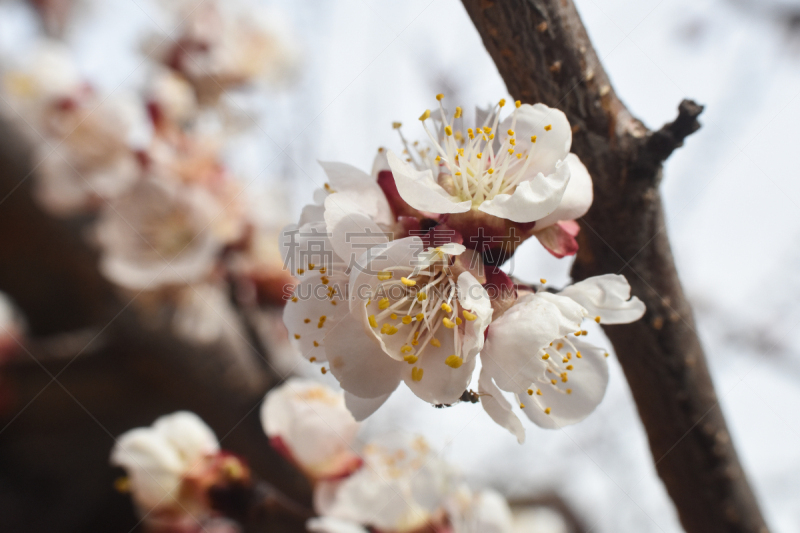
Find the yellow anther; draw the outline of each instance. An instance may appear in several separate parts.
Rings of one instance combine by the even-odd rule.
[[[494,173],[494,169],[490,168],[487,171],[490,175]]]
[[[401,277],[401,282],[406,286],[414,286],[416,285],[416,281],[412,280],[409,280],[409,279],[405,277]]]
[[[446,312],[448,313],[452,313],[452,307],[448,304],[445,302],[441,304],[441,309]]]
[[[313,341],[313,343],[314,347],[318,347],[320,346],[318,342],[317,341]]]
[[[552,129],[552,125],[547,125],[544,127],[545,131],[550,131]]]
[[[393,278],[393,273],[388,271],[382,271],[377,274],[377,276],[378,280],[383,281],[389,280]]]
[[[487,126],[483,128],[485,133],[491,133],[492,129],[492,128]]]
[[[441,347],[441,343],[438,339],[434,337],[435,338],[431,338],[430,343],[433,346],[439,348],[437,347]]]
[[[401,353],[408,353],[412,351],[413,349],[411,346],[407,345],[403,345],[401,348]]]
[[[511,146],[515,146],[516,144],[516,140],[512,138],[513,139],[509,139],[509,142]]]
[[[314,270],[315,266],[315,264],[311,263],[308,264],[308,269],[312,271]]]
[[[429,118],[430,118],[431,113],[429,109],[426,109],[424,113],[419,117],[419,120],[423,121],[428,119]]]
[[[556,347],[557,350],[561,350],[563,348],[564,344],[559,342]]]
[[[333,306],[337,305],[337,302],[336,301],[331,301],[331,305],[335,305]]]
[[[609,357],[609,355],[606,351],[606,353],[604,353],[604,357],[607,357],[605,358]]]
[[[450,318],[445,317],[444,319],[443,317],[443,323],[445,327],[449,329],[453,329],[456,325],[454,322],[449,319]]]
[[[514,149],[510,149],[512,148],[508,149],[509,156],[510,154],[511,156],[514,152]]]
[[[381,329],[381,333],[384,334],[389,335],[393,335],[397,333],[398,332],[398,328],[388,323],[384,323]]]
[[[596,323],[600,323],[601,322],[601,318],[600,316],[596,316],[594,320],[595,320]]]
[[[440,162],[441,160],[441,156],[437,155],[435,159],[436,162]]]
[[[531,389],[528,389],[527,391],[528,395],[532,396],[534,393],[535,392]]]
[[[581,336],[582,334],[582,332],[580,331],[578,331],[573,334],[576,336]]]
[[[418,360],[418,356],[412,354],[408,354],[403,357],[403,360],[409,364],[415,364]]]
[[[458,119],[459,118],[461,117],[462,113],[462,108],[460,107],[456,107],[454,118]]]
[[[446,126],[445,127],[445,133],[447,136],[451,136],[452,134],[452,128],[448,125]]]
[[[520,403],[520,408],[523,409],[525,408],[525,405],[522,403]]]
[[[454,354],[449,356],[445,360],[445,364],[450,367],[456,369],[460,367],[464,362],[462,358]]]
[[[551,409],[552,408],[548,407],[543,411],[546,412],[544,413],[549,415],[551,413]]]
[[[309,362],[313,362],[312,363],[316,361],[317,359],[317,358],[312,356],[312,357],[309,358]]]
[[[456,317],[456,325],[461,325],[463,321],[462,320],[460,317]]]
[[[320,273],[323,274],[325,274],[327,270],[326,267],[321,267],[320,269]]]
[[[573,393],[572,392],[572,389],[566,389],[566,393],[569,394]]]
[[[305,318],[304,321],[304,323],[309,323],[311,322],[310,318]]]
[[[325,367],[321,367],[321,372],[323,375],[327,373],[327,369]]]
[[[393,313],[390,315],[390,319],[395,320],[398,318],[397,314]]]
[[[501,108],[502,107],[505,105],[506,101],[505,99],[501,99],[498,104]]]
[[[531,141],[532,143],[536,143],[537,137],[538,136],[534,135],[532,136],[531,137]]]
[[[440,93],[436,95],[436,97],[437,101],[441,101],[444,97],[445,96],[441,93]]]
[[[385,297],[378,301],[378,306],[380,310],[384,310],[386,309],[390,306],[390,302],[388,298]]]
[[[320,279],[323,284],[326,285],[329,283],[329,279],[328,277],[323,275]]]
[[[538,395],[542,395],[542,393],[540,389],[537,389],[536,394]]]
[[[507,130],[508,135],[511,136],[515,135],[515,133],[512,129],[508,129],[510,130]]]
[[[495,137],[494,133],[493,135],[492,133],[489,137],[489,140],[493,140]]]
[[[515,107],[518,108],[521,106],[521,102],[520,100],[516,100],[515,103]]]
[[[415,317],[418,322],[421,322],[423,319],[424,321],[424,314],[422,313],[418,313]],[[417,334],[415,335],[418,335],[418,331]]]
[[[414,319],[410,316],[407,315],[402,318],[402,323],[408,325],[406,324],[410,324],[413,320]]]
[[[522,155],[521,153],[517,153],[516,156],[519,159],[521,159]]]
[[[482,134],[483,132],[482,128],[476,128],[475,132],[478,134]]]
[[[566,369],[571,371],[574,368],[573,365],[569,364],[571,365],[567,365]]]
[[[550,380],[552,385],[554,385],[558,382],[554,379],[552,379]]]
[[[398,129],[402,127],[402,123],[400,122],[393,122],[392,125],[393,129]]]
[[[543,278],[541,278],[540,281],[542,284],[546,284],[547,280]]]
[[[570,360],[569,359],[565,357],[565,358],[562,359],[562,363],[566,363]]]
[[[427,299],[427,296],[425,292],[419,292],[416,297],[419,302],[421,302]]]
[[[294,302],[298,302],[298,297],[295,296],[291,298],[291,301]]]
[[[300,334],[294,334],[294,338],[298,340],[301,338]]]
[[[411,376],[413,381],[417,382],[421,381],[422,377],[423,377],[424,371],[423,369],[418,367],[414,367],[411,372]]]
[[[114,482],[113,486],[117,492],[122,493],[126,493],[130,492],[131,486],[130,478],[126,476],[122,476],[117,478]]]
[[[474,314],[466,310],[462,310],[462,314],[466,320],[471,321],[473,321],[477,319],[477,315]]]
[[[545,354],[542,356],[542,360],[546,360],[550,358],[549,354]]]
[[[458,176],[462,175],[461,172],[456,172],[455,175]]]
[[[297,271],[298,274],[304,274],[305,270],[306,269],[298,268]]]
[[[462,156],[464,156],[464,148],[458,148],[457,150],[459,155]]]

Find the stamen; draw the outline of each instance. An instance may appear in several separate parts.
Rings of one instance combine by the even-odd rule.
[[[453,354],[446,358],[445,364],[452,368],[456,369],[460,367],[464,362],[462,358],[457,355]]]
[[[422,378],[424,373],[424,369],[417,367],[413,367],[411,373],[412,380],[416,382],[420,382]]]

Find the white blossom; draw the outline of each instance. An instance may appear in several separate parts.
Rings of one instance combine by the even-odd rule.
[[[472,491],[466,486],[462,484],[448,499],[446,505],[448,517],[453,533],[513,533],[513,517],[506,499],[500,494],[493,490],[487,489],[476,492]]]
[[[361,459],[355,450],[358,424],[345,406],[343,395],[322,384],[299,378],[291,378],[285,383],[269,392],[261,408],[262,425],[273,447],[284,453],[314,480],[338,478],[349,474],[361,465]]]
[[[581,322],[587,317],[603,324],[619,324],[635,321],[645,313],[644,304],[636,297],[630,297],[630,287],[623,276],[609,274],[588,279],[570,286],[559,294],[544,292],[522,295],[512,307],[490,325],[482,355],[483,369],[481,374],[482,404],[493,419],[516,435],[520,441],[524,440],[524,431],[509,403],[500,393],[498,388],[515,394],[519,406],[534,423],[545,428],[558,428],[581,421],[593,411],[604,395],[608,379],[607,351],[582,340]]]

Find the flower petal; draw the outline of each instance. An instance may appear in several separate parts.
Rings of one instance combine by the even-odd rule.
[[[360,206],[352,198],[340,193],[330,194],[325,201],[325,218],[327,230],[330,235],[332,246],[337,255],[350,265],[368,249],[376,245],[390,241],[395,237],[391,234],[382,230],[375,221],[360,210]]]
[[[539,351],[555,340],[578,330],[585,311],[581,306],[566,298],[544,292],[522,296],[505,314],[490,325],[487,337],[481,356],[483,365],[501,389],[512,392],[527,389],[529,384],[540,377],[546,366],[539,356]]]
[[[573,358],[570,362],[575,369],[568,372],[568,381],[557,380],[555,384],[541,383],[537,386],[541,394],[528,395],[521,391],[519,396],[524,396],[525,407],[523,410],[531,421],[543,428],[553,429],[577,423],[590,414],[603,399],[608,382],[608,369],[604,350],[576,339],[570,341],[581,352],[582,358]]]
[[[484,333],[492,318],[493,311],[489,295],[479,281],[470,272],[462,272],[458,278],[458,299],[461,306],[478,317],[473,320],[464,322],[464,336],[462,340],[462,349],[465,360],[472,360],[482,348],[484,343]]]
[[[214,433],[197,414],[186,411],[179,411],[172,414],[159,417],[153,424],[153,429],[163,437],[180,455],[184,459],[186,469],[190,469],[201,459],[207,455],[213,454],[219,451],[219,443]]]
[[[511,405],[502,394],[500,390],[494,383],[490,375],[483,369],[480,374],[478,388],[480,395],[481,404],[489,416],[499,425],[515,435],[520,444],[524,443],[525,439],[525,431],[520,420],[513,412]]]
[[[569,153],[565,160],[569,168],[570,174],[569,182],[559,205],[551,214],[537,221],[535,230],[539,231],[560,221],[573,220],[580,218],[589,210],[593,200],[593,183],[587,169],[575,154]]]
[[[579,224],[573,220],[565,220],[549,226],[540,231],[535,231],[534,234],[544,248],[557,258],[562,258],[577,253],[579,246],[575,238],[580,230]]]
[[[404,365],[403,378],[407,386],[421,399],[432,404],[453,404],[461,397],[471,381],[477,358],[466,360],[457,368],[453,368],[445,363],[447,357],[455,353],[454,334],[449,330],[437,332],[437,337],[441,343],[440,347],[428,345],[414,366],[404,362],[399,364]],[[422,371],[421,375],[411,373],[414,368]]]
[[[460,213],[469,211],[471,207],[471,201],[460,201],[452,196],[435,181],[433,174],[430,170],[419,171],[389,150],[387,156],[400,196],[410,205],[419,210],[435,213]]]
[[[283,321],[289,333],[290,341],[303,357],[320,362],[326,361],[325,338],[328,332],[335,328],[345,314],[336,312],[338,307],[347,308],[347,303],[342,295],[345,293],[347,280],[342,274],[323,275],[315,271],[315,275],[303,277],[295,288],[292,298],[286,302],[283,312]]]
[[[316,533],[368,533],[368,530],[357,523],[328,516],[323,516],[308,520],[306,527],[309,532]]]
[[[644,303],[635,296],[630,296],[631,289],[624,275],[606,274],[599,276],[595,276],[569,286],[559,293],[576,301],[588,311],[590,317],[600,317],[602,324],[621,324],[633,322],[642,317],[646,309]]]
[[[547,175],[540,173],[530,180],[521,182],[511,194],[499,194],[490,200],[485,201],[479,206],[479,210],[498,217],[520,223],[534,222],[549,215],[556,210],[563,196],[570,179],[569,166],[564,162],[557,164],[554,172]]]
[[[386,354],[361,322],[354,319],[346,307],[338,306],[337,312],[346,316],[341,319],[337,318],[337,326],[330,329],[325,338],[326,350],[331,372],[345,390],[361,398],[376,398],[392,393],[401,380],[401,373],[405,364],[394,360]]]
[[[539,103],[532,105],[524,104],[516,110],[516,122],[514,126],[515,136],[517,140],[517,151],[523,151],[528,150],[530,159],[529,168],[535,172],[547,175],[554,173],[559,161],[564,161],[570,151],[572,138],[572,132],[568,119],[562,111]],[[501,143],[508,137],[507,130],[511,129],[513,121],[513,115],[506,118],[498,128],[498,137]],[[536,142],[531,142],[531,137],[536,135]]]
[[[347,407],[357,422],[361,422],[370,416],[385,403],[391,394],[390,393],[374,398],[360,398],[348,392],[345,392],[345,402]]]

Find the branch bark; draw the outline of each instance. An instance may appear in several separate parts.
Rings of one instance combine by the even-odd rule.
[[[604,327],[618,355],[644,424],[658,473],[676,507],[684,528],[691,533],[766,533],[768,529],[733,446],[712,383],[691,310],[678,277],[666,232],[662,203],[658,189],[664,160],[699,126],[697,119],[703,108],[691,101],[682,102],[677,119],[654,133],[633,117],[616,95],[571,0],[462,0],[507,86],[511,95],[527,103],[541,102],[564,111],[573,127],[573,150],[587,166],[595,184],[595,205],[581,221],[580,248],[572,273],[576,279],[607,273],[621,273],[627,276],[634,293],[646,303],[648,311],[644,318],[635,324]]]
[[[108,458],[116,436],[134,427],[148,425],[158,416],[181,409],[193,410],[214,429],[223,447],[246,458],[255,474],[297,501],[310,506],[310,487],[302,475],[270,447],[260,425],[258,407],[267,390],[280,379],[270,368],[243,324],[234,322],[217,342],[198,346],[175,336],[169,328],[145,328],[130,301],[98,273],[96,253],[85,242],[86,221],[52,219],[32,199],[29,151],[13,129],[0,122],[0,289],[10,295],[26,316],[30,335],[17,359],[0,368],[0,529],[12,531],[130,531],[136,523],[128,496],[115,493],[112,481],[123,472],[110,468]],[[289,532],[305,531],[303,517],[270,516],[271,508],[263,513],[276,521],[272,531]]]

